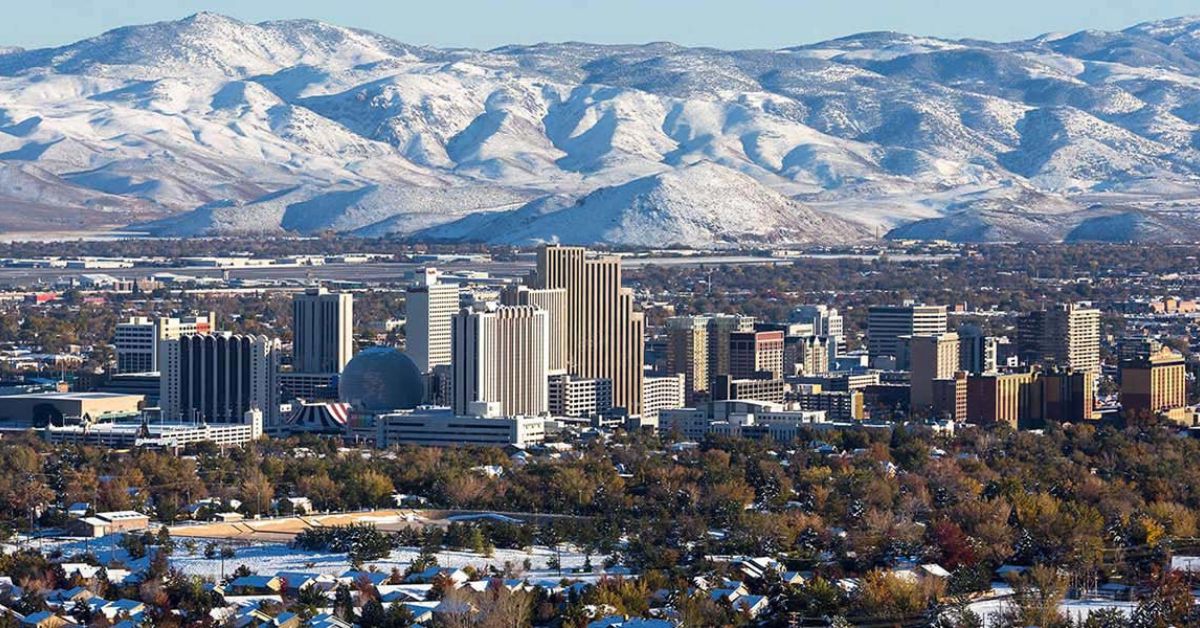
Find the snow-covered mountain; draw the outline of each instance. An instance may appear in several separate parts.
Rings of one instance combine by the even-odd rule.
[[[556,241],[695,246],[851,240],[884,230],[893,236],[966,240],[1200,239],[1200,19],[1183,18],[1135,26],[1120,32],[1087,31],[1004,43],[947,40],[890,33],[868,33],[782,50],[725,51],[665,44],[610,46],[575,43],[510,46],[488,51],[411,46],[372,33],[310,21],[247,23],[203,12],[179,21],[121,28],[68,46],[40,50],[0,49],[0,230],[47,230],[136,224],[160,234],[340,232],[428,239],[503,242]]]
[[[513,211],[472,214],[456,221],[414,233],[413,238],[431,240],[461,240],[519,244],[554,241],[571,244],[602,242],[639,247],[677,246],[703,248],[753,243],[784,243],[837,242],[866,238],[870,234],[862,225],[826,214],[818,213],[758,183],[749,176],[707,161],[593,191],[575,202],[560,196],[541,198]]]

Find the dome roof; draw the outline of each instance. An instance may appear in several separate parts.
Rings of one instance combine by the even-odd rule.
[[[421,373],[411,358],[396,349],[388,347],[373,347],[360,352],[346,365],[340,377],[339,386],[339,400],[349,404],[354,411],[376,413],[394,410],[415,408],[423,401],[425,387]]]

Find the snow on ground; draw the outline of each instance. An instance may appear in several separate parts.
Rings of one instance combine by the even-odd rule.
[[[284,571],[339,575],[352,568],[346,554],[301,551],[278,543],[255,543],[247,547],[237,549],[235,557],[225,561],[226,574],[243,564],[258,574],[272,574]],[[438,565],[450,567],[473,566],[480,569],[490,566],[501,568],[508,562],[520,570],[525,559],[529,558],[534,569],[528,574],[532,577],[556,576],[558,571],[547,570],[546,561],[555,554],[548,548],[540,547],[527,552],[519,550],[496,550],[492,557],[461,551],[445,551],[437,553]],[[195,555],[188,556],[185,551],[177,550],[171,559],[172,565],[187,573],[215,578],[220,577],[221,559],[207,559],[202,556],[202,545]],[[393,551],[389,557],[364,564],[365,570],[372,567],[387,573],[394,568],[403,572],[420,553],[419,548],[403,548]],[[584,565],[585,557],[582,553],[563,551],[562,565],[563,571]],[[600,565],[604,557],[592,557],[593,565]]]
[[[1102,609],[1111,608],[1117,609],[1127,616],[1131,615],[1136,606],[1136,602],[1117,601],[1105,599],[1069,599],[1063,601],[1060,605],[1061,612],[1070,617],[1073,622],[1082,623],[1091,613]],[[993,583],[992,594],[997,597],[970,604],[969,608],[981,618],[986,626],[999,622],[1001,613],[1011,604],[1012,589],[1009,585],[1001,583]]]
[[[235,557],[223,560],[204,558],[203,551],[206,541],[198,540],[194,554],[189,552],[177,538],[176,549],[170,560],[171,565],[186,573],[215,579],[221,576],[223,566],[226,576],[240,565],[245,565],[255,573],[265,575],[286,571],[338,575],[353,568],[346,553],[317,552],[294,549],[283,543],[257,542],[229,544],[235,549]],[[507,561],[516,569],[523,570],[523,563],[528,558],[533,569],[525,572],[530,578],[549,577],[557,578],[558,572],[547,567],[547,561],[556,554],[550,547],[536,546],[529,551],[496,549],[491,557],[464,551],[443,551],[436,554],[439,566],[454,567],[474,566],[480,570],[490,565],[502,569]],[[39,542],[44,551],[60,550],[64,558],[90,551],[104,564],[112,560],[124,562],[134,569],[145,566],[147,560],[130,561],[126,552],[116,545],[122,535],[110,535],[97,539],[70,538],[62,539],[47,539]],[[388,572],[395,568],[403,572],[420,553],[419,548],[402,548],[393,551],[388,557],[365,563],[362,568]],[[587,556],[576,548],[563,545],[561,552],[561,566],[564,573],[572,569],[582,567]],[[599,569],[605,556],[592,556],[592,564]],[[11,552],[16,546],[5,545],[4,552]]]

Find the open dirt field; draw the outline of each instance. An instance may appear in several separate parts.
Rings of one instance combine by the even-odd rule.
[[[306,529],[363,523],[372,524],[381,530],[394,531],[406,528],[422,528],[428,525],[446,526],[453,521],[480,518],[497,517],[522,522],[541,523],[557,517],[553,515],[518,513],[485,513],[478,511],[459,511],[404,509],[379,510],[345,513],[306,515],[261,519],[247,519],[235,522],[212,522],[183,524],[169,527],[172,537],[186,537],[210,539],[240,539],[248,541],[265,541],[288,542],[296,535]]]

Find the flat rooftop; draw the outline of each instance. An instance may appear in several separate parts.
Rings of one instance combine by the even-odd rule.
[[[214,428],[218,429],[236,427],[249,427],[243,423],[212,423],[205,425],[195,423],[150,421],[144,424],[140,422],[106,422],[94,423],[86,426],[80,425],[52,426],[48,428],[53,433],[105,434],[114,434],[135,435],[144,432],[152,437],[167,436],[177,433],[209,428]]]
[[[136,394],[93,392],[43,392],[41,393],[26,393],[11,395],[4,395],[0,396],[0,400],[13,399],[35,399],[79,401],[128,399],[133,398],[141,399],[143,395]]]

